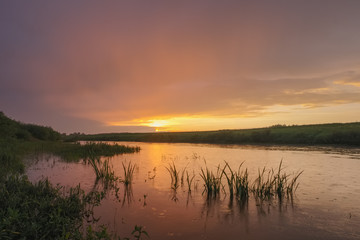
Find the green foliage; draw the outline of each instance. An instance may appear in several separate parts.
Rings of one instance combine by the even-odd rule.
[[[235,176],[234,185],[237,199],[243,201],[248,199],[249,195],[249,189],[248,172],[246,168],[245,171],[241,171],[241,169],[242,163],[239,167],[238,172],[235,173]]]
[[[122,164],[124,172],[124,179],[122,179],[122,181],[126,186],[132,183],[134,171],[135,171],[136,164],[132,164],[130,161],[126,167],[124,163],[122,163]]]
[[[98,134],[92,135],[78,134],[68,135],[65,139],[69,141],[74,140],[97,141],[131,141],[154,142],[176,142],[199,143],[235,144],[308,144],[312,145],[317,144],[327,144],[350,145],[360,146],[360,122],[354,123],[341,123],[327,124],[290,126],[282,125],[276,125],[271,127],[255,129],[233,130],[206,131],[196,132],[179,132],[145,133],[120,133]]]
[[[24,124],[11,119],[7,117],[4,113],[0,112],[0,135],[2,139],[30,140],[42,140],[55,141],[60,140],[61,134],[50,127],[45,127],[37,125],[31,124]]]
[[[169,173],[171,177],[171,186],[172,186],[171,188],[176,191],[178,189],[179,185],[179,176],[180,172],[177,170],[174,162],[171,163],[173,164],[169,164],[169,167],[165,167]]]
[[[37,149],[37,151],[51,153],[60,156],[63,160],[70,161],[79,161],[80,159],[89,160],[94,159],[103,156],[110,157],[115,155],[129,153],[135,153],[140,151],[140,147],[133,147],[115,144],[101,143],[90,143],[90,142],[83,144],[78,143],[58,142],[42,142],[37,144],[33,144],[32,149]]]
[[[200,175],[204,183],[204,188],[205,186],[204,192],[206,192],[208,198],[213,197],[217,198],[215,197],[219,196],[221,187],[222,187],[222,179],[223,173],[221,169],[220,168],[220,164],[217,168],[216,174],[215,174],[206,167],[206,169],[201,168],[201,172]]]
[[[113,171],[111,165],[110,167],[109,159],[105,159],[104,161],[101,161],[100,158],[91,158],[86,161],[89,165],[91,165],[94,170],[96,177],[96,181],[102,180],[105,184],[107,186],[111,185],[115,182],[119,180],[120,179],[116,176],[114,171]]]
[[[139,226],[137,224],[134,228],[133,232],[132,230],[132,235],[134,236],[136,240],[140,240],[142,235],[147,235],[145,236],[149,237],[148,233],[144,230],[143,231],[143,226]]]
[[[92,225],[84,226],[84,218],[89,222],[89,217],[93,215],[93,207],[98,206],[104,197],[104,193],[95,191],[85,194],[83,190],[78,186],[74,188],[70,188],[66,193],[62,186],[54,186],[47,180],[42,180],[34,184],[30,183],[25,176],[18,176],[12,175],[5,180],[0,182],[0,239],[82,239],[93,240],[104,239],[109,240],[122,238],[116,237],[110,233],[105,226],[101,226],[96,230]],[[148,233],[142,227],[136,225],[131,234],[136,240],[141,239],[143,235],[148,237]]]
[[[0,181],[5,178],[8,174],[17,173],[24,173],[25,167],[21,159],[20,155],[16,153],[17,146],[16,143],[10,140],[8,141],[2,141],[0,138],[0,164],[1,168],[0,173]]]
[[[59,141],[61,135],[49,127],[44,127],[36,125],[19,123],[7,117],[0,111],[0,164],[1,168],[0,175],[0,239],[121,239],[108,233],[106,226],[102,226],[98,229],[94,229],[91,225],[85,226],[85,221],[95,221],[93,214],[93,208],[99,205],[101,201],[106,195],[105,191],[109,186],[118,189],[115,183],[120,179],[115,176],[108,159],[102,162],[98,161],[101,156],[113,156],[117,154],[140,152],[140,147],[132,147],[102,143],[88,143],[84,144],[74,143],[66,143]],[[81,159],[92,164],[97,178],[104,182],[104,192],[93,191],[87,194],[78,186],[66,192],[61,186],[52,186],[48,180],[43,180],[33,184],[27,180],[26,176],[16,175],[24,172],[24,164],[22,160],[26,154],[41,153],[45,152],[57,155],[68,161],[77,161]],[[135,166],[130,163],[125,174],[125,183],[130,185]],[[132,234],[135,239],[141,239],[141,235],[148,235],[141,226],[136,226]]]
[[[235,195],[238,200],[242,200],[243,201],[248,199],[249,195],[249,188],[248,175],[247,168],[245,171],[241,171],[241,167],[243,163],[241,163],[239,167],[237,172],[233,171],[230,166],[226,161],[225,165],[222,171],[222,173],[225,177],[228,185],[230,197],[232,199],[234,195],[234,191],[235,191]]]
[[[186,171],[186,180],[188,188],[188,192],[191,192],[191,188],[193,181],[195,177],[195,174],[194,173],[190,176],[187,170]]]
[[[297,189],[298,185],[297,181],[303,171],[297,173],[290,179],[291,175],[282,172],[282,161],[281,161],[278,168],[278,171],[276,172],[272,169],[267,171],[264,167],[262,171],[259,170],[257,179],[254,182],[252,189],[252,191],[257,199],[264,200],[268,200],[275,196],[281,201],[284,197],[292,198],[294,193]]]
[[[86,205],[84,192],[79,187],[73,188],[65,195],[62,194],[62,188],[59,186],[53,187],[48,180],[40,181],[33,185],[24,177],[11,176],[0,184],[0,228],[2,239],[15,239],[48,239],[71,238],[79,238],[80,234],[80,228],[82,224],[82,216],[85,212]]]
[[[42,140],[56,141],[61,139],[61,135],[60,133],[55,131],[50,127],[45,127],[37,125],[31,124],[21,124],[22,128],[30,133],[32,137],[37,139]]]

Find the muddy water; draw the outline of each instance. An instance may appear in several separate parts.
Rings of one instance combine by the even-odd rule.
[[[123,177],[122,163],[136,163],[133,185],[127,189],[121,184],[118,199],[111,191],[95,211],[100,220],[98,224],[105,224],[114,232],[121,236],[128,236],[135,225],[143,225],[152,239],[360,239],[360,149],[332,148],[266,147],[155,143],[120,143],[123,144],[142,147],[140,153],[120,155],[109,159],[118,177]],[[227,193],[222,192],[218,199],[207,199],[203,192],[203,187],[199,173],[206,166],[214,171],[219,164],[224,165],[225,160],[235,171],[243,161],[242,168],[248,168],[250,181],[255,180],[258,170],[264,167],[269,169],[278,167],[281,160],[284,172],[291,174],[300,170],[304,171],[299,180],[300,184],[292,201],[284,200],[281,204],[277,199],[259,204],[251,195],[247,203],[232,201]],[[65,163],[53,156],[41,155],[27,169],[27,174],[32,182],[47,176],[54,184],[58,183],[69,187],[79,184],[88,192],[94,187],[95,177],[92,168],[82,163]],[[173,161],[179,170],[185,168],[191,174],[196,174],[189,194],[186,183],[175,191],[171,189],[171,178],[166,168]]]

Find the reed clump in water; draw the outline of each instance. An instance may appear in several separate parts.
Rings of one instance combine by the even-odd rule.
[[[258,178],[254,182],[252,189],[253,194],[254,193],[255,197],[261,200],[268,200],[275,196],[281,201],[285,197],[292,197],[296,190],[299,184],[297,181],[300,176],[304,171],[297,172],[291,179],[291,176],[283,172],[282,165],[282,161],[281,161],[278,168],[277,173],[273,169],[269,170],[263,169],[262,171],[258,170]]]
[[[191,192],[191,188],[193,181],[195,177],[195,174],[194,173],[191,175],[190,176],[188,171],[186,171],[186,180],[188,188],[188,192],[190,193]]]
[[[107,159],[102,162],[101,162],[100,158],[91,158],[87,160],[87,162],[90,166],[91,165],[95,173],[96,177],[96,181],[101,180],[102,180],[107,183],[119,181],[119,177],[116,176],[114,170],[113,172],[112,167],[109,162],[111,160]]]
[[[136,166],[136,164],[132,164],[131,161],[130,161],[126,167],[124,163],[122,163],[122,164],[124,172],[124,179],[121,180],[126,186],[132,183],[134,173]]]
[[[252,191],[256,198],[257,198],[261,200],[266,200],[264,199],[270,200],[270,199],[274,194],[275,179],[273,177],[273,172],[272,170],[268,170],[267,171],[265,167],[262,170],[258,169],[258,176],[255,180],[252,187]]]
[[[230,199],[233,199],[234,195],[239,200],[247,200],[249,196],[249,189],[248,172],[246,168],[244,172],[240,169],[243,164],[242,162],[240,165],[237,172],[232,170],[231,166],[226,162],[225,161],[225,165],[221,173],[225,176],[229,191],[230,197]]]
[[[245,171],[240,170],[243,163],[239,166],[238,170],[239,171],[235,173],[234,185],[235,189],[235,193],[238,200],[247,200],[249,196],[249,187],[248,172],[246,168]]]
[[[178,189],[179,185],[179,176],[180,172],[177,169],[174,162],[171,163],[173,164],[169,164],[169,167],[165,167],[170,174],[171,178],[171,188],[176,191]]]
[[[215,172],[211,171],[206,165],[205,168],[201,168],[200,176],[202,180],[204,188],[203,194],[206,192],[208,198],[215,198],[219,196],[221,189],[226,193],[225,188],[227,186],[230,199],[236,198],[239,201],[247,201],[251,193],[252,193],[255,198],[261,201],[276,198],[280,201],[286,197],[288,198],[292,198],[299,184],[298,180],[303,171],[301,171],[295,174],[287,174],[283,171],[282,162],[281,161],[277,170],[264,168],[258,171],[257,177],[252,184],[250,183],[248,170],[242,168],[244,162],[240,164],[238,170],[234,171],[226,161],[224,167],[218,165]],[[191,192],[191,187],[196,174],[190,175],[185,166],[185,168],[181,171],[178,170],[174,162],[165,168],[170,173],[171,179],[171,188],[176,191],[183,180],[184,176],[188,187],[188,192]]]
[[[205,169],[201,168],[200,176],[204,184],[204,192],[206,192],[209,197],[215,197],[219,195],[222,188],[225,192],[222,181],[223,175],[225,180],[225,185],[227,185],[229,194],[231,200],[235,196],[237,200],[247,201],[251,192],[257,200],[270,200],[274,197],[276,197],[281,201],[284,197],[292,198],[299,184],[297,181],[303,171],[297,173],[292,175],[286,174],[283,170],[281,161],[277,170],[263,168],[262,170],[258,169],[258,175],[252,184],[250,184],[248,170],[242,168],[243,163],[240,164],[238,171],[234,171],[226,161],[225,166],[222,168],[218,165],[216,174],[211,171],[206,167]]]
[[[226,179],[226,183],[227,181],[230,197],[230,199],[232,199],[234,194],[233,195],[234,191],[235,185],[234,187],[235,181],[235,175],[233,171],[227,162],[225,162],[225,165],[223,169],[222,170],[222,175],[224,175]],[[228,171],[225,170],[228,169]]]
[[[207,197],[216,197],[220,195],[220,190],[223,185],[222,184],[222,175],[223,177],[222,171],[220,167],[220,165],[218,165],[217,169],[216,174],[211,171],[210,171],[206,166],[205,171],[202,167],[201,170],[200,176],[203,180],[205,189],[203,191],[207,193]]]

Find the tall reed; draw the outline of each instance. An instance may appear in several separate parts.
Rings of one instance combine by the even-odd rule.
[[[273,170],[269,170],[267,171],[265,167],[264,167],[262,171],[258,170],[258,176],[254,182],[253,185],[252,190],[256,198],[258,198],[261,200],[270,199],[274,194],[273,192],[275,180],[274,177],[274,172]],[[267,176],[264,174],[267,173]]]
[[[192,176],[189,175],[188,171],[186,171],[186,179],[188,188],[188,192],[191,192],[191,186],[193,181],[195,177],[195,176],[194,172]]]
[[[248,172],[246,168],[245,171],[241,171],[241,167],[243,164],[242,162],[239,167],[237,172],[235,174],[235,178],[234,183],[236,198],[237,196],[238,200],[247,200],[249,196],[249,187]]]
[[[286,187],[286,190],[287,196],[292,198],[299,185],[299,183],[297,183],[297,181],[300,176],[303,172],[304,171],[299,171],[301,172],[296,173],[289,183]]]
[[[171,178],[171,188],[176,191],[178,189],[179,185],[179,171],[177,170],[174,162],[171,163],[173,164],[169,164],[169,167],[165,167],[170,174]]]
[[[102,162],[101,162],[100,158],[89,158],[87,161],[92,167],[94,170],[96,177],[97,180],[101,180],[100,179],[107,182],[112,181],[117,181],[119,178],[115,176],[115,172],[113,171],[111,165],[110,167],[109,159],[107,159]]]
[[[255,197],[261,200],[270,199],[275,195],[281,201],[285,197],[292,197],[298,186],[297,180],[304,171],[299,172],[294,175],[292,179],[290,179],[291,175],[289,175],[283,172],[282,163],[282,159],[276,173],[273,169],[269,170],[263,169],[262,171],[258,170],[258,178],[254,182],[252,189],[253,194],[254,193]]]
[[[122,179],[122,182],[126,185],[128,185],[132,183],[133,177],[134,172],[136,167],[136,164],[132,164],[131,161],[130,161],[126,167],[124,163],[122,163],[122,164],[124,172],[124,179]]]
[[[223,169],[222,170],[222,175],[224,175],[227,181],[228,186],[229,190],[230,198],[232,199],[234,194],[235,182],[235,175],[236,175],[232,170],[228,163],[226,162],[225,161],[225,165]],[[228,169],[228,172],[225,170]]]
[[[204,192],[206,192],[208,197],[216,197],[220,194],[220,190],[222,185],[221,180],[223,175],[221,170],[220,169],[220,164],[217,168],[216,175],[206,167],[205,170],[202,167],[200,175],[204,182],[204,188],[205,186]]]

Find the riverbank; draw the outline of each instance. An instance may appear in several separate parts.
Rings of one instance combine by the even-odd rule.
[[[340,123],[326,124],[304,125],[298,125],[290,126],[280,125],[264,128],[236,130],[203,131],[193,132],[167,132],[145,133],[115,133],[93,134],[71,134],[63,137],[67,141],[125,141],[148,142],[186,143],[202,143],[225,144],[272,144],[285,145],[290,144],[313,145],[332,145],[355,146],[360,146],[360,122],[352,123]]]
[[[99,205],[105,195],[104,190],[98,191],[97,190],[86,193],[79,185],[66,190],[64,186],[51,184],[46,178],[34,183],[30,182],[25,174],[24,158],[29,155],[48,154],[59,157],[64,161],[75,162],[88,159],[97,159],[103,156],[109,157],[121,154],[140,152],[140,147],[130,147],[116,144],[94,143],[83,144],[63,142],[60,138],[61,134],[48,127],[29,124],[24,124],[8,118],[0,111],[0,207],[0,239],[113,239],[118,238],[108,232],[105,226],[95,226],[91,224],[96,223],[96,219],[89,219],[93,214],[93,207]],[[141,233],[141,229],[134,228],[134,233]]]

